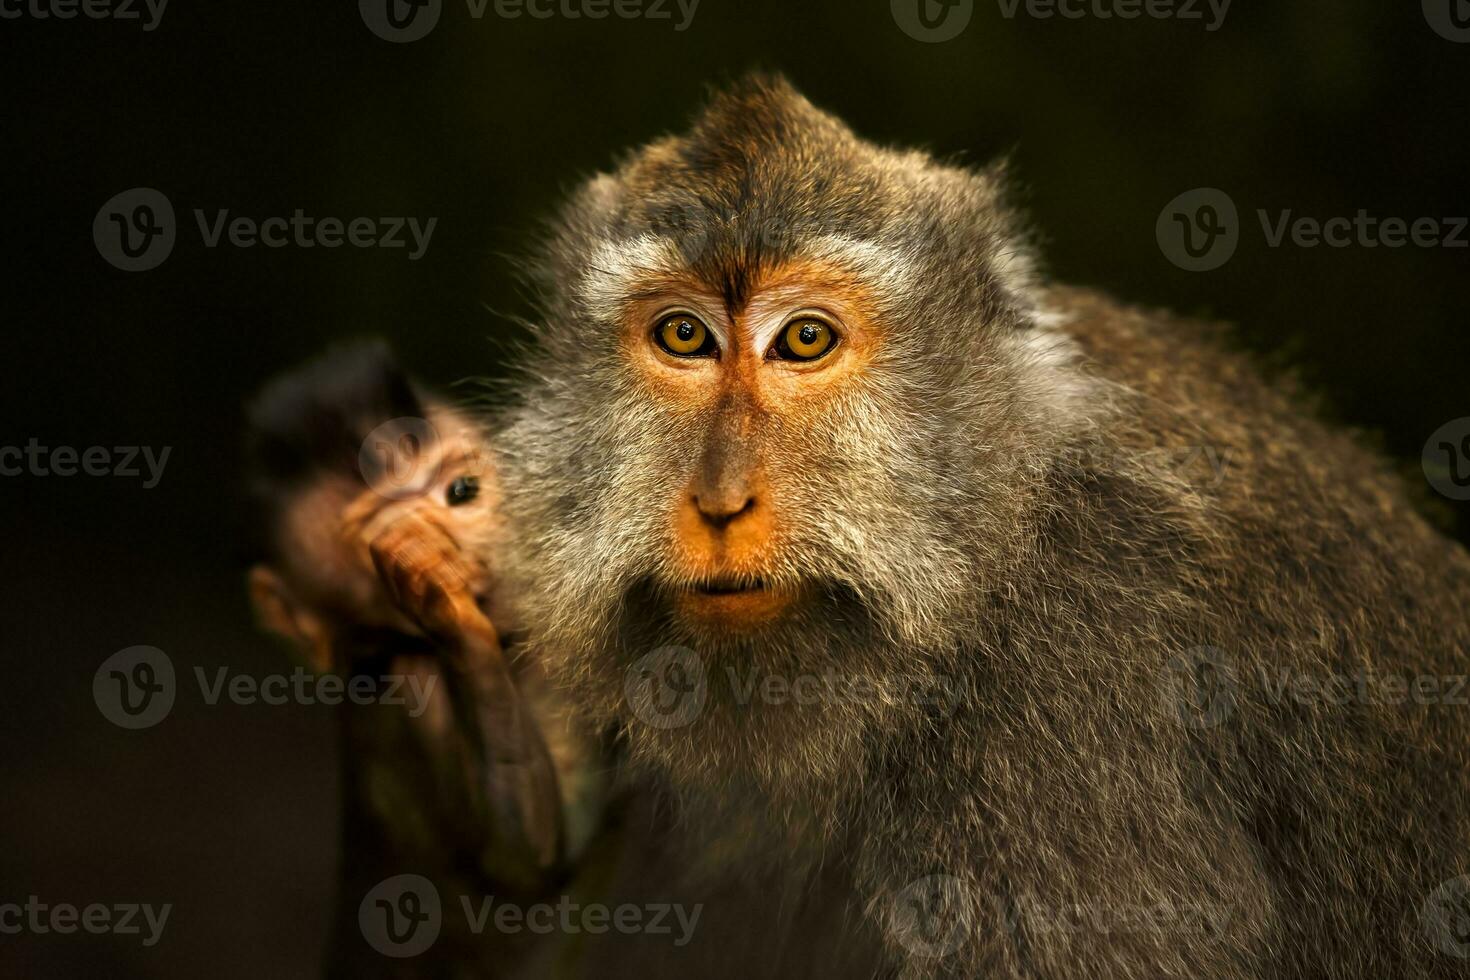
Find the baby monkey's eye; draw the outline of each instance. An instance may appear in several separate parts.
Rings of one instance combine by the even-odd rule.
[[[801,317],[790,322],[780,332],[769,356],[775,358],[796,361],[811,361],[826,355],[837,343],[837,334],[827,323],[812,317]]]
[[[446,493],[446,499],[449,506],[458,506],[474,500],[478,495],[480,487],[478,478],[474,476],[459,476],[448,487]]]
[[[699,319],[688,314],[681,313],[663,318],[655,329],[653,338],[665,351],[675,356],[688,358],[714,355],[717,349],[710,331]]]

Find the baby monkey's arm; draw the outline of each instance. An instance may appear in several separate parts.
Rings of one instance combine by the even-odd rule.
[[[533,711],[520,694],[504,656],[497,631],[481,607],[471,586],[477,575],[452,527],[432,505],[399,509],[388,523],[362,520],[361,509],[350,508],[344,532],[363,541],[388,599],[433,642],[449,698],[454,730],[466,768],[464,777],[472,812],[489,833],[482,859],[499,869],[520,865],[528,855],[536,868],[550,868],[561,853],[561,808],[556,773]],[[362,501],[368,511],[375,510],[371,497]]]

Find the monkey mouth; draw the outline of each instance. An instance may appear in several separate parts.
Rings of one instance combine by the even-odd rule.
[[[724,596],[766,591],[767,585],[761,577],[713,577],[698,581],[691,587],[691,591],[704,596]]]
[[[774,587],[768,580],[757,576],[713,576],[699,579],[679,590],[676,595],[676,607],[693,622],[722,629],[749,630],[770,623],[782,615],[796,596],[788,590]]]

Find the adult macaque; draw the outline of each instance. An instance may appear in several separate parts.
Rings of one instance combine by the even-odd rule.
[[[250,408],[249,477],[258,561],[250,571],[250,595],[262,625],[287,639],[313,669],[377,682],[375,697],[345,699],[342,709],[344,856],[339,912],[330,964],[333,976],[377,976],[384,961],[364,944],[359,929],[359,901],[380,879],[406,873],[424,875],[445,895],[498,893],[531,900],[557,887],[565,875],[564,860],[586,843],[599,802],[593,747],[576,739],[531,662],[507,663],[495,624],[495,571],[479,556],[497,533],[496,478],[481,432],[468,416],[417,390],[379,343],[338,350],[269,384]],[[512,963],[525,953],[512,943],[486,944],[452,922],[433,951],[417,963],[414,975],[481,969],[487,962]]]
[[[613,931],[591,938],[587,975],[1211,978],[1452,976],[1466,969],[1456,878],[1470,871],[1468,709],[1450,696],[1466,671],[1470,558],[1417,517],[1384,461],[1310,416],[1287,384],[1267,380],[1207,328],[1044,280],[997,171],[976,172],[864,142],[778,80],[753,79],[716,98],[687,135],[658,140],[575,195],[540,263],[546,300],[522,398],[498,440],[514,600],[531,647],[589,726],[619,729],[632,779],[678,808],[634,849],[687,858],[637,861],[648,897],[710,904],[687,946]],[[672,665],[697,710],[671,724],[639,711],[629,692]],[[855,694],[791,700],[731,680],[840,676]],[[1406,681],[1413,696],[1321,695],[1338,679]],[[944,698],[894,696],[896,678],[941,679]],[[1191,469],[1201,449],[1225,471]]]

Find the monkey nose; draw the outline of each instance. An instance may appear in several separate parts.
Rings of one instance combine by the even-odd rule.
[[[741,490],[733,491],[715,491],[696,492],[692,499],[695,508],[704,522],[713,528],[722,529],[729,525],[738,518],[754,510],[756,503],[755,497]]]
[[[774,538],[776,516],[772,498],[753,480],[739,479],[718,481],[696,481],[682,497],[675,516],[675,533],[679,543],[678,559],[689,566],[692,575],[736,570],[749,571],[762,565]]]

